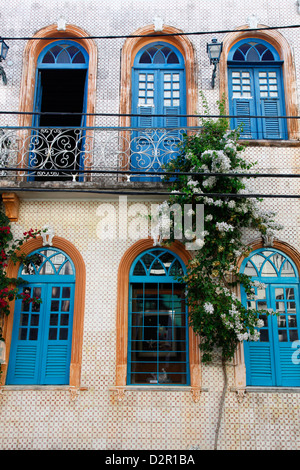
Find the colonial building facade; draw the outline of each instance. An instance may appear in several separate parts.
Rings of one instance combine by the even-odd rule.
[[[300,363],[297,352],[300,326],[299,305],[300,240],[298,186],[299,161],[299,76],[300,60],[299,37],[299,6],[294,0],[242,2],[238,0],[182,1],[109,0],[28,1],[7,0],[2,14],[1,34],[9,48],[3,67],[8,83],[0,82],[0,182],[3,207],[17,239],[31,228],[46,229],[42,236],[25,242],[22,249],[25,254],[36,254],[37,261],[27,266],[8,264],[8,276],[22,276],[27,282],[26,291],[43,299],[37,306],[13,302],[10,315],[2,321],[6,346],[2,347],[0,401],[1,449],[69,449],[128,450],[213,449],[224,378],[218,353],[212,365],[202,365],[198,338],[190,328],[181,285],[176,280],[176,274],[184,273],[191,254],[180,241],[167,248],[154,246],[148,219],[154,205],[166,200],[166,186],[161,180],[162,166],[178,154],[178,144],[186,130],[195,132],[204,109],[199,93],[204,93],[212,115],[218,114],[216,102],[224,96],[231,127],[244,123],[242,138],[249,142],[245,153],[249,162],[257,162],[257,171],[275,176],[254,179],[255,193],[276,196],[264,198],[265,207],[274,210],[284,227],[277,238],[265,241],[250,231],[244,234],[251,250],[248,258],[240,261],[242,271],[267,284],[256,300],[257,306],[273,308],[280,313],[263,325],[260,342],[241,344],[227,370],[229,379],[218,444],[219,449],[299,449]],[[223,45],[214,85],[206,46],[215,37]],[[291,175],[286,178],[276,178],[275,174]]]

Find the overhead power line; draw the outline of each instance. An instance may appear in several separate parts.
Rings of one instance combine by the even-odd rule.
[[[12,111],[0,110],[0,114],[7,115],[23,115],[54,116],[87,116],[110,117],[141,117],[141,114],[127,113],[94,113],[72,112],[58,112],[48,111],[41,112],[33,111]],[[206,114],[202,115],[198,114],[177,114],[175,118],[183,118],[187,117],[196,118],[245,118],[251,119],[255,118],[266,119],[270,118],[289,119],[299,119],[300,116],[272,115],[251,115],[247,114],[231,115],[232,114],[226,115],[214,114],[210,115]],[[165,114],[151,114],[150,117],[169,117]]]
[[[86,39],[116,39],[148,37],[154,37],[156,38],[160,36],[165,37],[183,36],[198,35],[202,35],[223,34],[235,32],[241,33],[242,32],[255,32],[265,30],[293,29],[300,27],[300,25],[288,25],[256,28],[238,29],[213,30],[209,31],[183,32],[173,33],[169,33],[159,32],[141,35],[137,34],[123,35],[116,35],[94,36],[84,36],[80,37],[76,36],[56,37],[2,37],[2,39],[6,41],[11,40],[27,40],[25,41],[34,40],[59,40],[63,39],[68,40],[77,39],[75,40]]]
[[[155,171],[129,170],[122,169],[118,170],[79,169],[54,169],[28,167],[16,168],[0,167],[0,171],[17,172],[28,172],[32,174],[37,173],[53,173],[56,175],[68,173],[71,175],[88,174],[109,174],[122,176],[133,175],[146,177],[151,176],[156,176],[154,177],[163,176],[203,176],[208,177],[213,176],[220,177],[231,177],[254,178],[300,178],[300,173],[293,174],[287,173],[246,173],[230,172],[226,173],[214,172],[177,172]]]
[[[135,191],[121,190],[105,190],[72,188],[68,189],[65,188],[61,189],[55,188],[55,193],[60,192],[67,193],[108,194],[117,196],[120,195],[143,196],[149,195],[156,196],[170,196],[170,192],[150,191],[144,191],[142,192],[139,188]],[[247,194],[225,193],[206,193],[201,196],[212,198],[212,197],[225,198],[277,198],[298,199],[300,198],[300,194],[259,194],[253,193]],[[0,185],[0,191],[6,192],[10,191],[17,192],[52,192],[53,194],[53,189],[43,188],[33,188],[1,187]],[[180,195],[186,194],[178,192],[177,194]]]

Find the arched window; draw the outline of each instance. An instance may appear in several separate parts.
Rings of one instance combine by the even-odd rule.
[[[186,127],[186,118],[178,116],[186,114],[186,92],[184,59],[179,50],[169,43],[161,42],[157,42],[147,45],[140,49],[135,57],[133,68],[132,85],[132,114],[137,115],[132,120],[132,128],[141,128],[141,131],[133,133],[133,141],[131,157],[131,169],[142,171],[160,171],[162,166],[177,154],[178,150],[177,145],[181,137],[180,128]],[[148,181],[160,181],[159,177],[153,177]],[[138,176],[131,179],[139,180]],[[141,179],[145,182],[145,176]]]
[[[132,264],[129,277],[129,311],[128,334],[128,352],[127,385],[148,384],[164,385],[168,384],[189,385],[190,381],[189,368],[188,317],[184,290],[185,285],[176,281],[176,277],[185,273],[184,265],[176,254],[166,249],[150,249],[140,254]]]
[[[260,330],[260,340],[256,342],[244,342],[247,385],[276,386],[300,386],[300,366],[298,358],[295,359],[295,347],[299,338],[300,315],[299,310],[299,276],[295,265],[292,260],[283,253],[274,249],[257,249],[247,258],[242,262],[241,272],[252,277],[253,282],[257,280],[255,290],[255,299],[248,298],[242,289],[242,302],[250,308],[261,310],[272,309],[278,315],[267,315],[263,314],[259,317],[264,321],[264,325]]]
[[[238,116],[232,119],[232,127],[235,128],[242,124],[243,128],[242,137],[248,139],[286,139],[287,135],[286,120],[279,117],[285,115],[285,106],[282,73],[282,66],[283,62],[275,48],[264,40],[247,38],[236,43],[229,52],[228,57],[229,105],[229,110],[231,115]],[[251,119],[251,116],[262,116],[259,118],[255,118]]]
[[[66,180],[72,180],[74,174],[78,179],[78,173],[83,164],[83,151],[85,134],[82,129],[85,125],[85,116],[87,104],[87,89],[89,57],[87,51],[75,41],[61,40],[49,43],[40,53],[37,62],[34,103],[34,110],[35,114],[32,123],[33,129],[30,145],[29,166],[35,170],[30,172],[29,180],[61,179]],[[67,170],[64,174],[63,170]]]
[[[42,303],[26,303],[21,300],[16,300],[9,363],[6,384],[20,384],[24,385],[51,384],[60,385],[69,383],[74,301],[75,275],[75,270],[73,262],[63,251],[56,248],[49,247],[36,250],[30,254],[32,261],[20,267],[19,274],[26,282],[23,288],[23,292],[41,299]]]

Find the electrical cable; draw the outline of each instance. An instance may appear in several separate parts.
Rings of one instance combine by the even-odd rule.
[[[122,190],[118,191],[114,190],[106,190],[84,189],[65,189],[67,188],[61,189],[55,188],[55,192],[74,193],[101,194],[125,195],[138,196],[154,195],[157,196],[170,196],[170,192],[149,191],[141,192],[140,190],[134,191],[126,191]],[[224,193],[207,193],[197,196],[201,197],[205,197],[212,198],[212,197],[225,198],[291,198],[300,199],[300,194],[296,195],[292,194],[246,194]],[[0,191],[7,192],[7,191],[20,192],[53,192],[53,189],[43,188],[26,188],[6,187],[2,188],[0,185]],[[177,195],[181,195],[186,194],[178,192]]]
[[[50,173],[52,172],[57,174],[64,173],[72,173],[76,172],[76,175],[81,174],[113,174],[122,176],[133,175],[138,175],[146,177],[149,176],[178,176],[179,172],[147,171],[147,172],[140,170],[104,170],[68,169],[46,169],[24,168],[16,168],[0,167],[0,171],[6,171],[13,172],[11,171],[22,172],[37,173],[41,172]],[[266,178],[300,178],[300,174],[288,174],[266,173],[236,173],[232,172],[228,173],[208,172],[203,173],[199,172],[180,172],[180,176],[203,176],[208,177],[212,176],[221,177],[232,177],[253,178],[257,178],[261,177]]]
[[[24,111],[20,112],[16,111],[6,111],[2,110],[0,114],[13,115],[27,115],[50,116],[88,116],[111,117],[141,117],[141,114],[137,114],[109,113],[93,113],[71,112],[42,112]],[[263,119],[271,118],[288,119],[299,119],[300,116],[274,115],[251,115],[247,114],[231,115],[219,115],[221,114],[216,115],[212,114],[213,115],[204,114],[206,115],[194,114],[178,114],[175,118],[182,118],[186,117],[197,118],[245,118],[252,119],[256,118]],[[169,117],[164,114],[151,114],[150,118],[155,117]]]
[[[59,40],[63,39],[68,40],[99,39],[118,39],[135,38],[160,37],[158,36],[167,37],[182,36],[201,35],[224,34],[236,32],[240,33],[245,32],[255,32],[264,30],[294,29],[300,27],[300,25],[295,25],[290,25],[276,26],[255,28],[239,29],[214,30],[208,31],[185,32],[171,33],[157,32],[148,34],[138,35],[140,34],[120,35],[92,36],[85,36],[77,37],[79,36],[54,37],[48,38],[50,37],[1,37],[1,39],[6,41],[13,40],[27,40],[25,41],[34,40]]]

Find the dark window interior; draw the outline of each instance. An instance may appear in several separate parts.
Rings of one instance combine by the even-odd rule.
[[[49,115],[41,115],[37,123],[40,130],[33,130],[30,159],[30,166],[37,168],[30,172],[29,180],[41,181],[78,180],[78,174],[80,170],[84,135],[84,131],[80,130],[83,122],[81,113],[85,111],[84,105],[85,93],[86,70],[56,69],[41,70],[41,99],[40,112],[54,113]],[[63,127],[74,127],[77,129],[60,129]],[[45,129],[45,127],[53,127],[57,129]],[[75,116],[70,113],[80,113]]]

